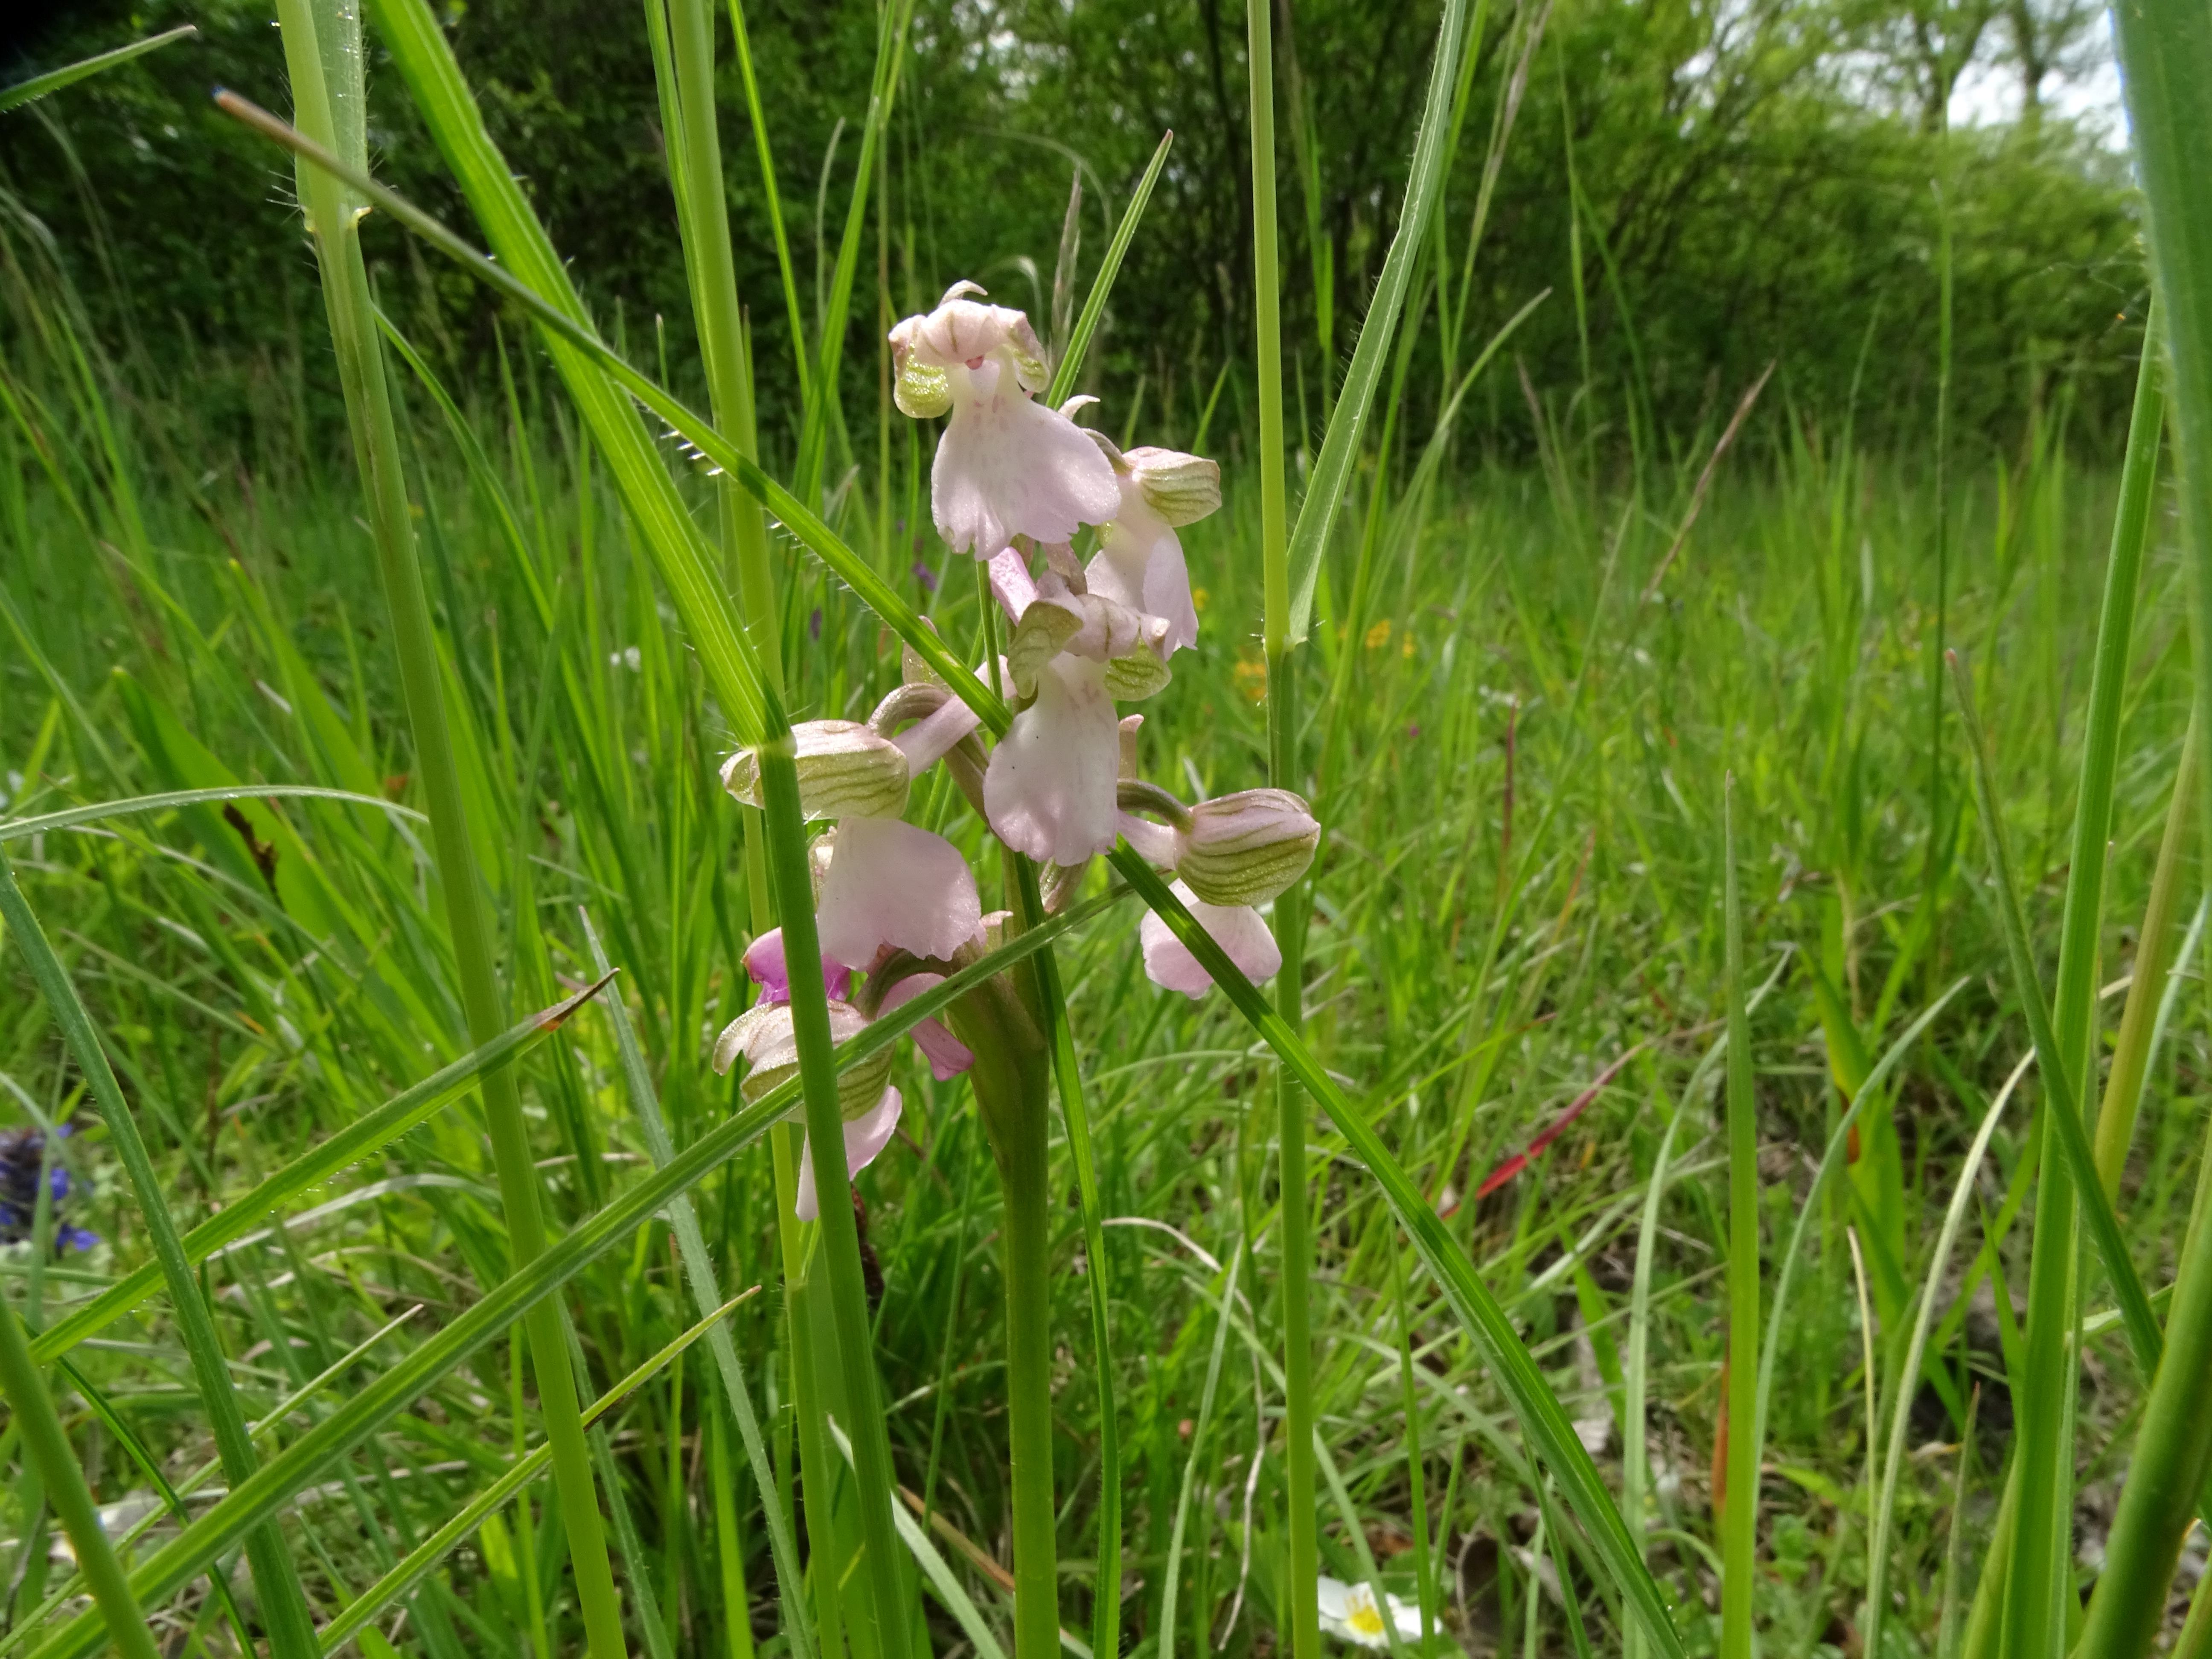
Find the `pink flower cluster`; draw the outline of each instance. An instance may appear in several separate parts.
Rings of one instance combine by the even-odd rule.
[[[896,953],[939,964],[983,940],[986,926],[973,873],[952,843],[903,819],[911,784],[940,760],[1007,848],[1071,872],[1124,840],[1151,865],[1176,872],[1175,892],[1249,978],[1265,980],[1281,959],[1259,908],[1304,872],[1320,834],[1303,800],[1281,790],[1254,790],[1191,806],[1135,777],[1137,717],[1119,711],[1168,684],[1173,655],[1197,641],[1198,619],[1178,530],[1216,510],[1221,499],[1216,463],[1166,449],[1121,449],[1073,419],[1083,398],[1055,410],[1036,401],[1050,378],[1042,347],[1023,313],[980,302],[976,285],[962,282],[929,313],[904,319],[891,332],[899,408],[913,417],[947,417],[931,471],[933,517],[947,545],[983,562],[1010,627],[1003,655],[978,672],[1007,695],[1016,711],[1005,737],[986,751],[976,714],[912,659],[903,684],[864,722],[822,720],[795,728],[802,805],[808,817],[835,823],[816,843],[817,928],[840,1040],[868,1022],[850,998],[854,973],[874,971]],[[763,1091],[795,1064],[780,936],[758,940],[745,959],[763,995],[717,1043],[717,1067],[748,1060],[747,1092]],[[890,1139],[901,1105],[886,1058],[844,1075],[848,1168],[863,1168]],[[1196,998],[1212,982],[1194,957],[1156,916],[1139,927],[1146,974],[1158,984]],[[934,1020],[913,1033],[940,1079],[965,1070],[973,1055]],[[731,793],[759,805],[754,756],[740,750],[723,770]],[[878,1016],[943,977],[907,971],[876,1001]],[[1086,526],[1096,530],[1095,550],[1079,561],[1073,544]],[[800,1213],[813,1212],[810,1153]]]

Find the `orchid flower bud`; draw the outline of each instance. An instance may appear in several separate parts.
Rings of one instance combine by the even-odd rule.
[[[1298,879],[1312,864],[1321,830],[1301,797],[1283,789],[1261,787],[1206,801],[1191,809],[1189,821],[1181,834],[1175,872],[1204,902],[1218,906],[1257,905],[1276,896]]]
[[[1141,447],[1124,452],[1122,459],[1152,512],[1170,527],[1184,527],[1218,510],[1222,499],[1218,463],[1206,458],[1150,447]]]
[[[803,814],[809,819],[869,817],[897,817],[905,809],[909,776],[907,756],[897,745],[861,722],[836,720],[804,722],[793,728]],[[733,797],[750,805],[762,806],[757,752],[749,748],[732,755],[723,769],[724,786]]]
[[[739,1091],[749,1103],[757,1102],[799,1070],[799,1055],[792,1014],[788,1004],[763,1001],[755,1005],[725,1028],[715,1045],[713,1060],[716,1073],[726,1074],[737,1059],[744,1058],[749,1065]],[[848,1121],[865,1117],[876,1108],[887,1083],[894,1050],[888,1045],[873,1056],[839,1071],[838,1087],[841,1115]],[[829,1005],[830,1034],[834,1042],[847,1042],[870,1024],[866,1016],[848,1003],[832,1000]]]

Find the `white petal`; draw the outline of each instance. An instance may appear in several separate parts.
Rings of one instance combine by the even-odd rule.
[[[1257,982],[1272,977],[1281,967],[1281,955],[1264,919],[1251,907],[1217,907],[1198,901],[1186,884],[1177,880],[1170,889],[1249,980]],[[1159,917],[1148,912],[1140,923],[1140,939],[1147,975],[1156,983],[1196,999],[1212,987],[1212,980],[1194,955]]]
[[[994,749],[984,781],[985,805],[993,829],[1007,844],[1035,859],[1069,866],[1111,850],[1115,841],[1119,740],[1116,712],[1104,689],[1105,665],[1062,655],[1044,664],[1038,673],[1036,701],[1016,716],[1006,735]]]
[[[866,969],[886,943],[926,957],[948,956],[980,926],[981,908],[974,878],[957,848],[941,837],[898,819],[854,817],[842,823],[817,903],[820,945],[824,955],[855,969]]]
[[[903,1103],[896,1087],[886,1087],[875,1109],[862,1117],[845,1121],[843,1127],[844,1152],[848,1177],[870,1165],[889,1144],[896,1130]],[[810,1138],[803,1146],[793,1212],[801,1222],[818,1219],[818,1204]]]
[[[1034,402],[995,358],[973,370],[951,369],[954,394],[951,413],[933,459],[932,478],[933,518],[948,546],[987,560],[1007,548],[1018,533],[1049,542],[1070,539],[1080,524],[1102,524],[1118,510],[1121,496],[1110,465],[1079,428],[1066,417]]]

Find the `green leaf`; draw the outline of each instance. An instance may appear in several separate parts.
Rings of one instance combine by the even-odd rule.
[[[0,89],[0,115],[85,78],[103,72],[198,32],[195,26],[185,24]]]

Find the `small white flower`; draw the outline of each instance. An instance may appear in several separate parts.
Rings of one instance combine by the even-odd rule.
[[[1364,1583],[1351,1584],[1324,1575],[1316,1579],[1320,1626],[1331,1635],[1365,1648],[1381,1649],[1389,1645],[1389,1638],[1372,1588]],[[1422,1617],[1419,1607],[1386,1593],[1389,1617],[1400,1638],[1417,1640],[1422,1636]]]
[[[1281,967],[1281,953],[1262,916],[1249,906],[1220,907],[1205,903],[1180,879],[1170,889],[1249,980],[1257,982],[1272,977]],[[1139,933],[1146,974],[1157,984],[1197,1000],[1213,986],[1211,975],[1159,916],[1147,912],[1140,924]]]
[[[899,406],[912,416],[949,414],[932,471],[933,515],[947,546],[988,561],[1024,534],[1048,542],[1066,541],[1083,524],[1099,524],[1114,515],[1121,502],[1113,468],[1086,434],[1064,415],[1033,400],[1048,380],[1042,349],[1024,314],[964,297],[984,291],[969,282],[950,289],[935,311],[904,319],[891,331]]]

